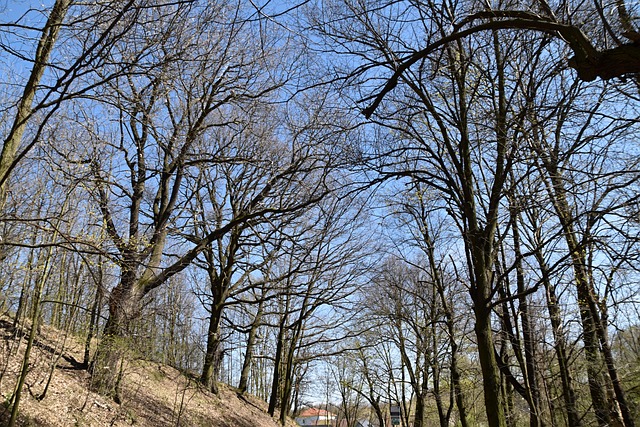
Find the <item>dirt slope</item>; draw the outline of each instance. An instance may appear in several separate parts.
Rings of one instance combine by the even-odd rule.
[[[59,333],[49,328],[43,328],[37,344],[32,352],[30,368],[20,406],[19,426],[135,426],[278,427],[278,423],[267,414],[265,402],[251,396],[242,397],[229,387],[222,385],[218,397],[205,390],[193,379],[171,367],[153,362],[137,360],[130,363],[125,367],[123,401],[120,405],[89,390],[90,378],[86,370],[78,368],[82,346],[71,338],[63,339]],[[24,353],[26,337],[12,339],[8,320],[0,320],[0,374],[0,392],[3,401],[7,402],[13,391],[20,368],[21,357]],[[57,366],[46,394],[42,400],[36,399],[44,392],[52,363],[57,360]],[[9,410],[4,406],[0,406],[0,425],[6,425],[9,418]],[[291,420],[287,427],[296,426]]]

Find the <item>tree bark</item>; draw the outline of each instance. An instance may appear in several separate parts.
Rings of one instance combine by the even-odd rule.
[[[241,393],[246,393],[248,387],[248,383],[252,360],[253,356],[253,352],[256,342],[257,335],[262,319],[264,301],[262,298],[259,303],[255,317],[250,328],[247,340],[245,356],[244,357],[242,369],[238,387]]]
[[[473,294],[475,319],[476,322],[474,328],[478,348],[478,352],[483,380],[484,399],[489,427],[507,427],[506,419],[504,411],[504,403],[502,398],[501,381],[496,358],[494,351],[494,344],[493,335],[491,327],[491,310],[484,298],[480,298]]]
[[[100,258],[98,264],[99,271],[97,277],[94,276],[96,287],[96,291],[91,309],[87,336],[85,340],[84,352],[82,365],[87,369],[90,365],[90,356],[91,342],[96,332],[99,318],[100,307],[102,303],[103,295],[103,266],[102,261]]]
[[[295,360],[296,344],[299,338],[295,336],[300,334],[297,330],[286,349],[286,362],[283,370],[282,393],[280,401],[280,407],[279,420],[282,426],[286,426],[286,419],[289,413],[292,393],[293,381],[293,371]]]
[[[214,394],[218,394],[218,387],[217,383],[221,364],[221,347],[220,328],[222,312],[221,307],[214,302],[212,306],[207,335],[207,345],[205,353],[203,367],[200,379],[201,383]]]
[[[417,394],[415,397],[415,405],[414,420],[414,424],[413,422],[414,427],[421,427],[425,426],[425,405],[426,397],[421,394]]]
[[[56,0],[45,25],[42,30],[36,51],[32,69],[19,102],[15,116],[9,133],[5,139],[0,156],[0,208],[4,207],[6,196],[8,175],[13,166],[17,151],[22,140],[29,119],[32,113],[32,105],[40,81],[47,67],[50,56],[65,17],[71,4],[71,0]]]
[[[284,320],[281,320],[278,332],[275,356],[272,382],[268,408],[268,414],[273,417],[275,415],[275,411],[281,399],[281,381],[282,362],[284,350],[285,330]]]
[[[112,398],[117,402],[121,401],[120,386],[121,375],[126,354],[130,352],[133,347],[132,338],[130,332],[131,322],[139,316],[140,303],[146,292],[132,270],[125,270],[121,276],[121,281],[111,293],[109,300],[109,316],[106,323],[102,338],[99,343],[91,369],[92,375],[92,388],[100,393]]]
[[[520,239],[518,227],[519,223],[518,213],[512,212],[513,224],[514,251],[516,259],[516,275],[519,305],[518,309],[521,318],[525,364],[525,375],[527,387],[530,397],[530,413],[529,420],[530,427],[544,427],[545,424],[541,416],[541,411],[540,390],[538,384],[536,373],[536,356],[535,345],[536,341],[533,335],[533,329],[530,322],[529,315],[529,306],[527,300],[522,262],[522,255],[520,249]]]

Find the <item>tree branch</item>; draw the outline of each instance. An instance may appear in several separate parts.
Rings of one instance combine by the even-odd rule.
[[[403,73],[416,63],[427,58],[433,52],[446,45],[477,33],[490,30],[513,29],[531,30],[543,32],[564,40],[573,52],[575,56],[568,60],[568,65],[575,69],[580,79],[586,81],[592,81],[599,77],[604,80],[640,72],[640,45],[632,44],[626,44],[602,51],[597,50],[582,31],[577,27],[557,22],[545,17],[523,11],[485,11],[468,16],[455,26],[452,34],[432,43],[402,60],[379,93],[362,100],[367,101],[373,99],[371,105],[361,111],[369,119],[386,95],[394,89]],[[479,19],[490,19],[490,22],[480,23],[466,29],[460,28]]]

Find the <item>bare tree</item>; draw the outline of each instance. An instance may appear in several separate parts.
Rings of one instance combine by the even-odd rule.
[[[340,397],[340,416],[336,422],[339,423],[343,420],[347,427],[355,427],[362,409],[363,409],[363,395],[362,384],[359,377],[355,361],[352,357],[342,355],[330,362],[330,366],[334,379],[338,386],[338,390]]]
[[[196,179],[192,210],[194,214],[193,234],[187,238],[192,241],[198,241],[226,223],[239,222],[225,234],[221,234],[204,248],[196,263],[206,272],[208,284],[207,294],[210,301],[207,308],[210,314],[207,344],[200,382],[215,392],[222,347],[221,327],[226,307],[236,299],[244,299],[244,294],[265,286],[263,279],[252,279],[271,262],[272,252],[277,252],[278,242],[275,223],[279,224],[292,214],[299,214],[293,209],[284,209],[288,202],[295,200],[297,191],[294,183],[289,189],[284,189],[273,196],[282,198],[282,216],[275,210],[267,217],[257,217],[249,221],[239,221],[239,215],[252,214],[251,209],[260,210],[261,206],[251,204],[256,192],[275,174],[282,154],[290,149],[270,131],[279,126],[276,119],[277,113],[274,109],[269,109],[261,114],[255,109],[248,121],[242,124],[242,130],[216,132],[216,139],[224,141],[217,155],[225,161],[207,169],[198,170],[200,174]],[[290,152],[292,157],[302,156],[298,160],[305,163],[304,150],[299,153]],[[301,199],[297,205],[300,211],[310,207]]]
[[[455,19],[449,29],[432,34],[427,40],[426,46],[409,50],[407,54],[383,60],[379,65],[386,65],[393,69],[393,73],[376,95],[372,96],[373,103],[362,111],[367,117],[371,116],[387,93],[393,90],[400,80],[402,75],[415,65],[431,59],[437,62],[439,51],[443,48],[484,32],[513,29],[522,31],[531,30],[550,35],[561,44],[556,50],[562,51],[564,43],[574,56],[568,59],[566,64],[576,70],[578,77],[584,81],[592,81],[598,78],[605,80],[636,75],[640,70],[640,52],[638,45],[640,38],[635,17],[627,2],[622,0],[605,5],[597,1],[575,5],[567,1],[552,3],[545,1],[525,3],[500,2],[496,5],[468,2],[462,4],[427,2],[424,6],[424,10],[436,10]],[[631,4],[635,12],[636,6]]]
[[[435,308],[430,314],[430,335],[432,342],[432,357],[429,362],[432,372],[433,392],[441,425],[449,424],[454,402],[458,410],[459,421],[463,427],[469,425],[462,381],[462,376],[458,361],[461,344],[461,337],[465,335],[467,326],[463,320],[465,316],[464,299],[461,294],[464,290],[455,285],[460,279],[447,266],[454,252],[447,245],[447,238],[452,232],[447,225],[448,221],[436,192],[417,183],[412,183],[401,195],[389,196],[389,205],[395,220],[390,226],[392,230],[398,229],[398,235],[394,240],[397,250],[405,263],[415,269],[419,286],[428,290],[415,290],[416,294],[422,292],[431,292],[429,305]],[[440,387],[441,382],[449,384],[449,401],[448,408],[444,408]],[[412,258],[414,250],[418,248],[420,255]],[[450,378],[444,379],[440,378],[447,370]]]
[[[617,60],[608,60],[606,67],[599,61],[618,49],[605,47],[600,51],[589,43],[577,27],[554,20],[580,17],[590,24],[599,20],[599,5],[581,5],[571,10],[565,2],[552,9],[545,2],[521,7],[507,3],[491,6],[471,3],[395,2],[377,6],[364,2],[332,2],[324,15],[311,13],[311,20],[338,58],[336,69],[347,82],[358,85],[355,90],[365,104],[364,115],[389,130],[376,134],[378,141],[362,155],[364,162],[374,149],[378,157],[369,157],[371,167],[379,172],[378,181],[404,177],[439,192],[443,208],[455,223],[464,244],[470,296],[473,301],[479,360],[483,370],[485,405],[490,426],[504,426],[507,422],[504,412],[509,407],[503,398],[502,380],[507,379],[506,387],[515,387],[530,404],[533,415],[539,412],[540,399],[533,370],[534,350],[528,343],[524,351],[514,331],[511,343],[523,357],[520,368],[527,379],[524,388],[509,374],[494,345],[492,320],[494,308],[506,318],[511,302],[518,298],[522,308],[527,307],[525,294],[535,293],[536,288],[527,289],[522,280],[522,253],[515,255],[515,262],[507,266],[496,263],[501,246],[517,218],[502,215],[509,210],[507,197],[509,185],[517,186],[528,169],[519,167],[521,160],[529,155],[528,139],[554,119],[554,106],[575,95],[568,82],[573,80],[560,59],[556,35],[560,33],[574,50],[575,57],[571,62],[581,79],[610,78],[620,72]],[[606,327],[598,320],[593,329],[595,346],[602,346],[610,378],[616,378],[613,358],[607,356]],[[584,291],[578,299],[590,305],[591,316],[603,316],[593,292]],[[515,272],[516,294],[500,293],[511,271]],[[616,111],[599,122],[610,124],[608,131],[628,123],[615,123]],[[623,391],[613,379],[613,391],[625,412]],[[621,23],[625,20],[624,3],[620,2],[616,11]],[[576,84],[576,88],[591,97],[590,86]],[[574,260],[574,266],[588,265],[588,259]],[[611,188],[620,188],[631,183],[623,179]],[[549,154],[546,148],[535,152],[544,158]],[[534,8],[549,18],[535,18]],[[387,70],[391,77],[380,78],[380,70]],[[542,422],[539,416],[531,416],[530,423]],[[585,275],[585,290],[589,289],[589,277]],[[500,345],[507,352],[506,342],[500,339]],[[564,237],[575,232],[565,228]],[[593,224],[602,224],[597,214]],[[580,253],[578,244],[571,253]],[[349,59],[341,64],[340,55]],[[569,218],[565,223],[572,225],[575,221]],[[503,322],[504,333],[510,326]],[[599,72],[604,68],[612,75]],[[632,423],[628,415],[624,423]],[[584,132],[588,125],[579,127]]]
[[[138,37],[147,47],[147,56],[133,64],[139,75],[114,80],[100,95],[100,109],[110,121],[88,130],[96,144],[87,163],[89,175],[95,184],[92,195],[102,216],[113,251],[110,258],[120,267],[120,281],[109,294],[109,315],[93,372],[97,388],[117,397],[117,374],[122,346],[132,321],[139,313],[141,299],[172,276],[186,268],[206,247],[241,224],[275,211],[290,209],[287,205],[273,206],[270,197],[280,189],[290,187],[291,177],[305,160],[295,156],[270,166],[271,174],[253,187],[253,194],[234,217],[194,241],[180,240],[180,231],[194,219],[186,214],[186,203],[200,190],[193,185],[198,169],[224,162],[225,141],[217,139],[214,129],[230,125],[239,118],[243,103],[252,103],[280,87],[282,83],[261,72],[271,60],[267,51],[256,49],[246,43],[256,29],[241,18],[242,11],[231,4],[222,3],[208,9],[197,5],[177,4],[171,16],[159,15],[155,9],[148,9],[146,18],[155,20],[154,32],[135,33],[115,50],[125,55],[128,43],[137,43]],[[224,26],[217,21],[223,16],[230,18]],[[309,189],[309,198],[318,195]]]
[[[304,215],[299,217],[288,227],[280,230],[286,237],[286,243],[282,247],[277,267],[273,272],[280,280],[274,312],[274,325],[276,332],[276,346],[273,379],[268,411],[274,416],[276,408],[280,409],[280,421],[284,426],[292,400],[295,368],[301,363],[333,353],[330,348],[352,332],[342,327],[350,316],[348,298],[354,293],[360,278],[368,266],[369,244],[367,236],[363,235],[362,221],[358,207],[351,198],[343,198],[338,191]]]
[[[24,83],[17,84],[23,89],[7,103],[9,107],[2,110],[2,118],[11,124],[3,136],[3,146],[0,155],[0,200],[4,206],[9,176],[19,163],[41,139],[42,134],[50,120],[67,100],[76,98],[130,71],[130,59],[140,52],[131,51],[129,58],[124,58],[117,64],[109,59],[115,45],[127,34],[147,24],[139,18],[147,5],[146,1],[103,2],[90,5],[77,3],[67,0],[56,0],[49,10],[40,11],[29,9],[14,21],[3,23],[0,27],[1,34],[0,47],[17,61],[32,64],[30,72],[25,76]],[[164,13],[165,7],[161,4],[156,8],[159,15]],[[44,23],[39,22],[41,12],[47,17]],[[2,85],[13,86],[15,82],[6,81]],[[24,52],[19,46],[29,46]],[[171,7],[167,7],[167,13],[171,13]]]
[[[602,426],[614,423],[631,426],[635,424],[630,413],[624,390],[620,384],[608,337],[606,321],[607,312],[595,288],[593,273],[594,241],[598,228],[605,217],[629,202],[619,195],[613,196],[621,188],[628,188],[638,180],[636,160],[622,160],[610,154],[614,139],[624,139],[628,130],[628,123],[621,117],[615,122],[606,125],[600,122],[599,116],[607,113],[599,112],[597,100],[593,108],[587,109],[583,131],[574,138],[567,136],[563,138],[556,132],[553,138],[545,127],[540,127],[532,141],[540,166],[544,171],[543,177],[548,194],[562,229],[573,271],[583,330],[583,338],[592,399],[598,421]],[[574,157],[579,158],[577,153],[588,144],[591,152],[603,151],[597,162],[591,164],[591,170],[585,172],[585,182],[598,181],[598,189],[591,189],[589,198],[578,202],[570,190],[569,186],[580,186],[580,173],[573,172]],[[556,126],[561,127],[570,126],[565,122],[571,115],[568,105],[558,105],[560,113]],[[621,161],[625,162],[624,168],[616,168],[615,163]],[[605,396],[608,388],[613,396]],[[579,206],[586,204],[584,212]],[[616,402],[611,404],[610,398]]]
[[[463,40],[443,46],[435,64],[423,61],[405,73],[398,73],[403,88],[385,108],[377,110],[374,121],[390,129],[393,136],[387,136],[388,144],[378,143],[379,162],[371,166],[380,171],[381,179],[406,176],[438,191],[446,204],[446,211],[456,224],[465,247],[466,266],[469,273],[469,291],[473,304],[479,360],[483,370],[486,412],[491,426],[506,426],[501,395],[500,376],[494,350],[492,326],[493,299],[497,291],[494,273],[494,265],[498,244],[496,232],[499,224],[506,182],[519,150],[519,138],[524,124],[523,113],[527,107],[527,85],[536,84],[536,65],[546,53],[547,41],[543,38],[529,40],[526,45],[516,39],[506,42],[494,31],[471,41]],[[346,47],[338,52],[357,58],[363,65],[351,71],[355,81],[363,81],[362,90],[369,90],[372,84],[367,77],[376,78],[366,71],[383,65],[395,71],[406,51],[412,51],[414,39],[437,37],[455,23],[455,8],[448,9],[432,4],[404,7],[395,3],[382,8],[370,8],[345,2],[344,16],[351,25],[341,28],[341,20],[320,24],[324,33]]]

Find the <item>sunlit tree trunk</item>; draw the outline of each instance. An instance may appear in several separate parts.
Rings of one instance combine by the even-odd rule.
[[[25,131],[29,119],[32,113],[32,104],[41,79],[47,67],[50,56],[59,34],[62,25],[68,10],[71,4],[71,0],[56,0],[45,25],[42,30],[33,61],[33,66],[19,102],[9,133],[5,139],[0,156],[0,207],[4,206],[7,188],[7,180]]]
[[[562,227],[573,269],[578,303],[583,329],[583,338],[589,383],[589,388],[595,413],[599,424],[604,427],[614,423],[623,424],[629,427],[634,426],[634,422],[628,408],[625,393],[617,377],[617,372],[606,336],[606,332],[599,315],[599,309],[595,301],[596,297],[587,268],[586,250],[580,243],[573,225],[573,221],[563,181],[553,154],[542,156],[542,162],[548,174],[548,182],[547,189]],[[610,402],[607,393],[611,383],[615,397],[615,402]]]
[[[258,332],[261,325],[264,305],[264,300],[261,298],[258,304],[256,314],[251,324],[247,339],[245,354],[243,360],[243,364],[238,386],[241,393],[245,393],[247,391],[254,350],[255,349]]]
[[[238,238],[237,229],[231,233],[229,245],[223,246],[222,240],[217,241],[220,257],[215,257],[211,246],[207,247],[203,252],[206,262],[206,267],[212,299],[208,310],[210,314],[206,348],[200,382],[214,393],[218,393],[217,381],[222,357],[221,325],[223,313],[231,286],[232,275],[235,268],[235,259],[238,246]]]

